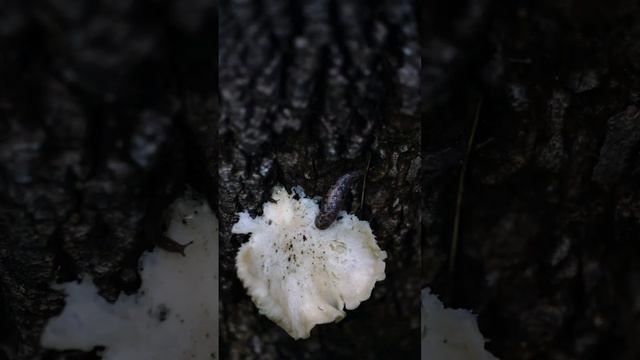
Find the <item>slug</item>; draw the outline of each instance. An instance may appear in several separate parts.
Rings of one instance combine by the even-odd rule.
[[[184,244],[179,243],[168,236],[162,236],[160,241],[156,241],[156,245],[164,250],[169,252],[180,253],[185,258],[185,250],[189,245],[193,244],[193,241],[188,242],[190,243]]]
[[[329,190],[322,204],[320,212],[315,220],[315,224],[318,229],[323,230],[329,227],[335,220],[338,214],[343,208],[346,194],[350,189],[356,179],[357,179],[362,175],[362,171],[359,170],[353,171],[341,176]]]
[[[176,253],[180,253],[185,258],[185,250],[188,246],[193,244],[193,241],[183,244],[176,241],[170,237],[166,235],[159,236],[159,240],[156,240],[155,245],[166,251]],[[198,210],[194,210],[193,213],[183,216],[181,220],[181,226],[187,226],[190,220],[194,218],[198,214]],[[169,226],[169,223],[163,223],[163,231],[167,230]]]

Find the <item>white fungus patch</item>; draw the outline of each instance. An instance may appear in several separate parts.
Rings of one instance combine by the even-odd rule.
[[[218,359],[218,220],[205,202],[186,197],[178,200],[172,205],[172,218],[166,236],[181,244],[193,243],[185,248],[185,256],[159,249],[143,254],[140,261],[142,285],[138,292],[130,296],[122,294],[113,305],[99,295],[90,277],[86,276],[81,283],[67,283],[55,286],[66,293],[66,306],[60,315],[49,320],[41,337],[42,347],[59,350],[73,349],[89,351],[98,346],[105,346],[102,356],[104,360],[155,360]]]
[[[429,294],[429,289],[425,288],[421,292],[422,308],[421,320],[422,324],[421,358],[425,360],[496,360],[498,359],[484,349],[485,340],[480,331],[477,324],[476,316],[466,310],[445,308],[436,295]]]
[[[345,315],[343,309],[354,309],[363,301],[369,298],[376,282],[385,279],[385,263],[386,253],[379,248],[368,222],[359,220],[356,216],[342,212],[338,220],[325,230],[318,230],[313,222],[320,210],[315,200],[306,197],[300,188],[293,188],[299,199],[281,187],[275,187],[271,196],[274,201],[263,204],[263,215],[252,219],[247,212],[240,213],[238,222],[232,228],[232,234],[251,234],[250,240],[241,246],[236,259],[237,273],[260,312],[276,323],[295,339],[309,337],[311,329],[316,325],[341,320]]]

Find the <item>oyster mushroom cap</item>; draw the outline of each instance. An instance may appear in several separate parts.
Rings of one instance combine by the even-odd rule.
[[[379,248],[368,222],[359,220],[356,216],[342,212],[336,222],[324,230],[320,230],[313,224],[319,212],[318,204],[312,199],[306,198],[301,190],[297,190],[298,199],[281,187],[275,187],[271,196],[274,201],[263,204],[263,215],[253,218],[246,212],[240,213],[238,222],[233,225],[231,232],[238,234],[251,234],[249,241],[241,246],[236,259],[237,273],[260,312],[276,323],[295,339],[309,337],[311,329],[316,325],[341,320],[345,315],[343,308],[354,309],[363,301],[369,298],[376,282],[385,279],[385,263],[386,253]]]
[[[166,235],[179,244],[193,243],[184,249],[185,255],[158,249],[143,254],[139,260],[141,285],[137,293],[129,295],[121,294],[115,303],[109,303],[100,295],[90,276],[86,275],[81,283],[73,282],[54,285],[54,288],[66,292],[65,306],[62,313],[50,319],[45,326],[40,340],[43,348],[62,350],[74,350],[90,351],[97,346],[104,346],[100,357],[105,360],[169,359],[207,359],[219,357],[218,346],[218,220],[207,203],[199,196],[189,193],[184,197],[176,200],[171,207],[170,223]]]
[[[479,329],[476,316],[467,310],[446,308],[436,295],[431,294],[429,287],[421,290],[421,324],[422,328],[421,335],[421,359],[448,360],[499,360],[485,349],[485,340]]]

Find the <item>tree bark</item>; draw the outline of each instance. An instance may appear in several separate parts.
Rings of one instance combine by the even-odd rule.
[[[365,3],[357,1],[222,1],[220,10],[219,69],[221,96],[219,184],[221,229],[221,352],[223,358],[302,359],[380,358],[418,356],[419,328],[419,204],[421,159],[420,155],[419,88],[420,58],[415,10],[411,1]],[[273,185],[282,184],[288,189],[299,184],[309,196],[323,196],[336,179],[352,169],[367,171],[364,188],[360,183],[349,202],[349,210],[371,223],[379,244],[388,253],[386,280],[376,285],[371,298],[337,324],[317,326],[308,340],[294,341],[281,329],[258,312],[235,274],[235,254],[246,238],[228,233],[240,210],[248,210],[255,215],[269,198]]]
[[[489,339],[488,349],[501,359],[637,359],[640,354],[637,338],[639,334],[637,301],[640,297],[638,247],[640,197],[638,185],[640,170],[640,112],[639,108],[640,70],[638,55],[640,40],[639,6],[634,1],[549,1],[504,3],[484,0],[432,5],[424,11],[423,50],[425,54],[423,92],[430,102],[425,125],[425,213],[422,225],[427,229],[422,260],[425,281],[452,306],[470,308],[479,314],[480,331]],[[453,276],[447,270],[456,211],[460,213],[458,254]],[[461,206],[457,207],[458,183],[466,152],[470,151]],[[467,147],[478,102],[482,102],[474,143]]]
[[[122,292],[134,292],[140,284],[136,274],[138,256],[146,249],[151,248],[162,231],[163,209],[189,185],[206,194],[215,204],[217,191],[216,113],[215,42],[215,8],[208,2],[190,0],[159,3],[154,1],[73,3],[49,1],[37,2],[9,2],[0,15],[0,210],[0,359],[87,359],[96,355],[73,352],[58,353],[42,349],[39,344],[41,331],[48,318],[60,312],[64,304],[64,295],[49,288],[52,282],[69,281],[91,274],[105,299],[113,300]]]
[[[490,351],[501,359],[636,359],[640,354],[638,335],[640,196],[640,8],[636,1],[523,1],[463,0],[452,2],[372,1],[336,0],[221,1],[217,40],[217,4],[201,0],[97,1],[88,6],[46,0],[38,3],[10,2],[0,16],[0,359],[97,359],[94,353],[45,351],[38,343],[46,319],[62,311],[64,296],[49,285],[91,274],[105,299],[137,290],[136,263],[142,252],[153,247],[162,230],[164,209],[188,187],[205,194],[220,218],[220,354],[224,359],[366,359],[417,358],[419,346],[419,288],[429,286],[451,307],[473,308]],[[317,326],[310,339],[296,341],[257,311],[235,273],[235,254],[247,237],[229,234],[240,210],[257,215],[275,185],[302,186],[308,195],[322,197],[337,178],[353,170],[365,170],[367,180],[357,185],[347,199],[347,210],[370,222],[381,248],[388,253],[386,279],[376,285],[371,297],[339,323]]]

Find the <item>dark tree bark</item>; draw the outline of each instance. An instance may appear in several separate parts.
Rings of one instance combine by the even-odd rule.
[[[85,2],[8,2],[0,14],[0,229],[0,359],[78,359],[96,357],[87,354],[46,352],[38,346],[41,331],[47,319],[61,311],[64,304],[62,294],[49,288],[52,281],[69,281],[85,274],[91,274],[105,299],[113,300],[122,292],[133,292],[140,284],[135,275],[139,255],[154,244],[162,230],[163,209],[188,186],[208,195],[211,202],[216,203],[216,145],[215,10],[210,2],[187,1]]]
[[[107,300],[137,290],[136,263],[141,252],[152,247],[162,230],[163,209],[189,186],[206,195],[220,216],[221,356],[229,359],[416,358],[419,346],[419,288],[430,285],[448,306],[473,308],[492,352],[503,359],[637,359],[639,355],[640,246],[640,5],[635,1],[522,1],[464,0],[426,3],[420,10],[420,47],[415,3],[407,1],[309,0],[222,1],[218,45],[215,38],[216,4],[204,0],[69,3],[47,0],[36,3],[9,2],[0,14],[0,359],[89,359],[96,354],[46,352],[38,346],[44,321],[61,311],[64,297],[49,284],[90,274]],[[349,194],[347,209],[370,222],[382,249],[388,252],[386,280],[377,284],[371,298],[337,324],[317,326],[308,340],[295,341],[256,310],[236,276],[234,260],[238,248],[247,238],[228,233],[240,210],[258,214],[274,185],[301,185],[310,196],[322,196],[336,179],[351,170],[365,170],[368,177]],[[220,111],[219,127],[215,48],[218,52]],[[450,265],[452,238],[457,236],[456,259]]]
[[[501,359],[636,359],[640,356],[638,320],[640,232],[640,92],[640,9],[636,1],[569,1],[505,2],[480,0],[434,5],[424,9],[424,93],[429,103],[425,132],[425,199],[423,269],[425,281],[451,305],[474,309],[479,315],[480,329],[490,340],[488,348]],[[459,179],[474,119],[474,110],[482,102],[475,139],[468,159],[460,217],[458,254],[452,278],[447,265],[453,233]]]
[[[2,122],[0,228],[0,358],[19,359],[95,358],[91,353],[43,351],[37,343],[46,319],[62,310],[63,295],[49,288],[51,281],[68,281],[90,273],[104,297],[113,301],[121,292],[134,292],[139,282],[133,274],[139,254],[152,246],[162,230],[163,209],[189,185],[208,195],[211,204],[218,204],[224,235],[239,209],[257,210],[276,182],[303,185],[309,194],[320,196],[341,173],[354,168],[367,169],[366,189],[360,188],[350,199],[350,209],[371,222],[382,248],[389,253],[387,280],[376,287],[373,297],[341,323],[319,329],[313,340],[295,342],[258,314],[236,279],[232,261],[241,239],[222,237],[223,347],[231,357],[316,358],[319,350],[332,359],[359,355],[369,358],[418,353],[418,214],[420,127],[417,120],[419,63],[416,24],[411,4],[378,4],[371,8],[355,1],[308,4],[265,2],[264,9],[234,3],[234,13],[221,26],[221,59],[234,60],[221,65],[224,125],[218,131],[224,147],[218,167],[214,63],[213,10],[207,1],[123,3],[99,2],[87,7],[46,1],[36,5],[14,3],[2,14],[1,93]],[[365,193],[364,207],[358,201],[360,192]],[[216,186],[218,170],[225,182]]]
[[[421,159],[420,155],[419,90],[420,58],[415,10],[412,1],[278,1],[222,1],[220,10],[219,69],[221,95],[219,189],[219,207],[221,222],[221,354],[224,359],[352,359],[417,358],[419,351],[419,204]],[[248,210],[255,215],[269,198],[273,186],[279,183],[288,188],[300,184],[310,196],[322,196],[336,179],[350,170],[367,170],[366,187],[358,186],[349,202],[349,210],[371,223],[380,247],[388,253],[386,280],[377,284],[371,297],[339,323],[317,326],[308,340],[294,341],[276,325],[259,314],[236,275],[235,258],[238,248],[247,238],[228,233],[240,210]],[[360,207],[360,195],[364,190],[364,203]]]

